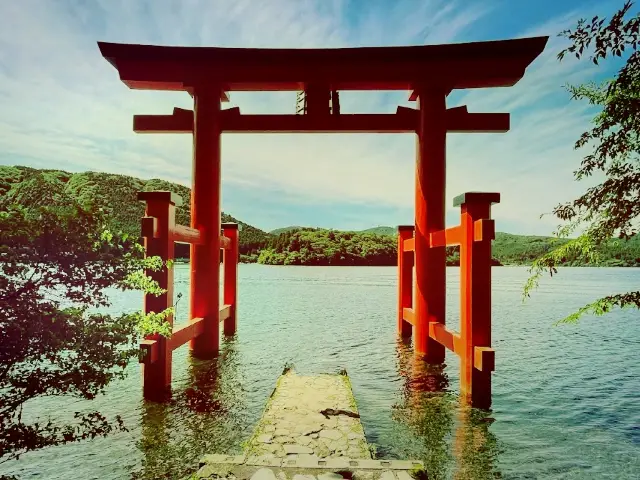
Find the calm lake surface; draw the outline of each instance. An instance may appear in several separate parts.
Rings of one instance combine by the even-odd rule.
[[[448,351],[444,370],[430,369],[412,359],[410,348],[396,341],[396,267],[283,267],[240,265],[238,336],[223,343],[222,355],[217,361],[200,362],[190,359],[187,345],[174,352],[174,401],[167,405],[144,404],[141,399],[140,366],[132,363],[127,379],[111,386],[106,394],[92,403],[60,398],[32,403],[29,414],[65,419],[80,410],[97,409],[110,416],[121,415],[130,431],[90,441],[46,449],[0,465],[0,474],[14,474],[22,478],[73,479],[178,478],[193,468],[203,453],[240,452],[286,363],[293,363],[300,374],[334,372],[344,367],[350,375],[368,441],[376,445],[379,458],[417,458],[425,460],[431,478],[463,478],[554,479],[587,478],[636,479],[640,477],[640,315],[637,310],[618,311],[601,318],[586,318],[576,325],[553,326],[555,321],[601,295],[625,291],[640,286],[640,269],[602,268],[563,268],[555,278],[546,280],[527,303],[521,304],[521,290],[528,273],[524,267],[493,268],[493,345],[496,350],[496,370],[493,376],[493,409],[489,414],[460,407],[457,400],[459,372],[457,357]],[[448,268],[448,325],[458,326],[458,268]],[[184,294],[178,305],[178,322],[187,321],[188,265],[176,266],[176,292]],[[115,311],[139,308],[142,300],[137,292],[118,293],[113,296]]]

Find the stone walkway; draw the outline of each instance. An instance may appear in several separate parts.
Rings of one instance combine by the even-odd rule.
[[[242,455],[206,455],[201,462],[200,468],[193,478],[201,479],[258,480],[398,480],[426,479],[422,462],[405,460],[374,460],[361,423],[349,379],[346,375],[335,375],[299,376],[292,370],[288,370],[279,379],[260,420]]]
[[[305,458],[348,457],[354,459],[371,459],[371,453],[365,437],[348,377],[344,375],[333,375],[301,376],[290,370],[279,378],[274,391],[268,402],[263,415],[247,445],[246,452],[252,456],[273,456],[279,458]]]

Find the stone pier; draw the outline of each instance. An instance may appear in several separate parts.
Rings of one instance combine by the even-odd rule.
[[[371,446],[367,443],[348,375],[344,374],[307,376],[298,375],[288,368],[279,379],[253,434],[247,442],[242,455],[206,455],[195,478],[213,478],[269,480],[336,480],[358,478],[369,480],[410,480],[417,477],[425,478],[422,462],[403,460],[374,460]]]

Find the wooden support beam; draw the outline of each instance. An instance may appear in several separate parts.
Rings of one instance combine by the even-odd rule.
[[[489,347],[474,347],[474,366],[477,370],[482,371],[486,371],[490,372],[495,370],[495,350]]]
[[[447,133],[503,133],[508,131],[510,127],[510,117],[509,113],[469,113],[466,105],[446,109],[446,119]],[[418,119],[419,112],[415,109],[407,107],[399,106],[396,111],[396,115],[413,116]]]
[[[444,324],[437,322],[430,322],[429,327],[429,334],[430,338],[437,342],[458,355],[463,354],[464,347],[463,340],[460,334],[448,330]]]
[[[495,220],[491,219],[481,219],[475,221],[473,225],[474,229],[474,241],[495,240]]]
[[[415,323],[415,317],[414,310],[410,308],[403,308],[403,320],[407,322],[414,327]]]
[[[220,238],[220,245],[221,249],[230,249],[232,245],[232,241],[230,238],[223,235],[221,235]]]
[[[220,310],[220,322],[224,321],[230,317],[231,313],[232,306],[228,304],[225,304]]]
[[[226,133],[342,133],[400,133],[415,132],[418,120],[418,111],[411,108],[398,106],[396,114],[374,114],[304,115],[256,114],[242,115],[238,106],[221,111],[222,131]],[[466,106],[452,108],[446,111],[446,119],[447,133],[502,133],[508,131],[510,126],[510,117],[508,113],[468,113]],[[137,133],[191,133],[193,129],[193,111],[174,107],[173,115],[134,115],[133,130]]]
[[[406,252],[413,252],[415,249],[415,240],[414,238],[410,238],[403,241],[403,250]]]
[[[240,115],[236,116],[230,115],[223,118],[223,132],[228,133],[346,133],[410,133],[415,132],[417,124],[416,119],[405,115],[389,114],[348,114],[315,116],[311,114],[301,115],[282,115],[268,114],[266,115]]]
[[[430,247],[432,248],[456,245],[460,244],[462,240],[462,231],[460,226],[454,226],[456,227],[451,227],[444,230],[437,231],[430,234]]]
[[[192,339],[200,335],[204,330],[204,318],[194,318],[189,323],[180,326],[174,327],[172,335],[169,341],[169,345],[172,351],[188,342]]]
[[[174,242],[181,243],[191,244],[196,245],[201,245],[203,242],[203,237],[200,231],[197,229],[180,225],[176,225],[174,231]]]

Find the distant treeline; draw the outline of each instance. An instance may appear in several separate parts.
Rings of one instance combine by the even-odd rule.
[[[383,234],[364,232],[346,232],[296,227],[287,229],[270,240],[255,259],[246,259],[269,265],[397,265],[397,241],[395,236],[388,233],[392,229],[378,228]],[[551,237],[512,235],[498,232],[492,246],[493,265],[527,265],[540,256],[569,240]],[[602,249],[600,266],[640,266],[640,240],[637,236],[628,241],[612,240]],[[447,266],[459,266],[459,247],[446,247]],[[585,266],[585,263],[575,258],[566,258],[563,264],[567,266]]]
[[[172,191],[182,196],[183,202],[176,210],[176,223],[190,226],[190,189],[182,185],[158,179],[144,180],[130,176],[93,172],[71,173],[59,170],[43,170],[18,166],[0,166],[0,204],[15,203],[28,208],[33,206],[63,204],[72,200],[101,208],[108,212],[112,229],[139,238],[141,217],[144,213],[144,204],[136,199],[137,191],[166,190]],[[268,233],[236,219],[222,212],[222,222],[237,222],[241,227],[239,237],[241,261],[277,265],[396,265],[396,230],[392,227],[378,227],[358,232],[352,232],[296,227],[285,227]],[[525,265],[566,241],[552,237],[528,236],[497,233],[492,252],[494,265]],[[601,251],[602,266],[640,266],[640,238],[636,236],[629,241],[611,240]],[[459,265],[459,251],[457,247],[447,247],[447,265]],[[189,245],[176,244],[176,258],[189,258]],[[581,266],[585,263],[573,258],[566,258],[564,265]]]

